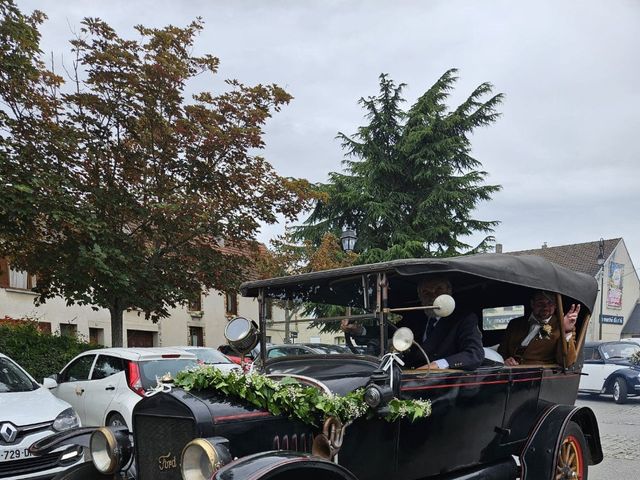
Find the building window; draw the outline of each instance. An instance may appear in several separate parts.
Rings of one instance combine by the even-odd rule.
[[[189,335],[188,342],[189,346],[204,346],[203,335],[203,327],[189,327]]]
[[[225,311],[227,315],[237,315],[238,310],[237,299],[237,294],[234,292],[226,292],[225,297]]]
[[[189,300],[188,307],[189,311],[202,311],[202,303],[201,294],[199,293],[191,299]]]
[[[158,344],[157,332],[152,331],[134,330],[129,330],[129,328],[126,332],[127,338],[127,347],[150,347],[157,346]]]
[[[61,324],[59,325],[60,331],[60,336],[76,337],[77,333],[77,325],[75,324]]]
[[[334,337],[334,344],[339,345],[343,345],[346,343],[344,335],[342,335]]]
[[[19,289],[31,289],[35,287],[36,283],[35,277],[34,275],[30,275],[25,271],[19,271],[11,268],[9,272],[9,287]]]
[[[100,328],[89,328],[89,343],[95,345],[104,345],[104,329]]]

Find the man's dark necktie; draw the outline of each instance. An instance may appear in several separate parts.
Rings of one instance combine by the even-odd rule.
[[[425,333],[425,341],[429,339],[435,327],[436,321],[435,322],[436,319],[432,317],[428,317],[427,325]]]

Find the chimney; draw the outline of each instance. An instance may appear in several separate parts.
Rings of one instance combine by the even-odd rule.
[[[503,245],[500,243],[496,243],[495,246],[495,253],[503,253]]]
[[[542,245],[541,248],[544,249],[548,248],[546,240]]]

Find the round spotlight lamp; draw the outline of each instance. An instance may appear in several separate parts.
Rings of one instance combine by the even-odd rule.
[[[437,297],[434,301],[433,306],[436,307],[434,311],[438,317],[446,317],[452,314],[455,309],[455,301],[451,295],[444,294]]]
[[[211,479],[214,473],[224,465],[230,462],[232,458],[227,448],[219,443],[207,439],[199,438],[193,440],[186,445],[182,452],[181,462],[182,478],[185,480],[207,480]]]
[[[243,317],[237,317],[230,321],[225,328],[224,335],[231,347],[238,352],[244,355],[253,349],[257,345],[259,338],[257,326],[251,321]]]
[[[103,474],[110,475],[122,469],[129,462],[131,451],[131,446],[128,434],[124,431],[115,431],[106,427],[101,427],[94,431],[90,438],[90,449],[92,462],[98,471]]]
[[[392,338],[392,343],[394,348],[399,352],[403,352],[407,350],[412,346],[414,339],[414,335],[411,329],[407,327],[401,327],[397,329]]]

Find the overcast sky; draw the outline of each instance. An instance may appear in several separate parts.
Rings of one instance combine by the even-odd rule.
[[[196,45],[196,53],[212,53],[222,60],[218,78],[236,78],[245,83],[278,83],[296,98],[267,124],[265,156],[281,175],[326,181],[328,172],[341,170],[342,151],[335,137],[337,132],[353,133],[364,121],[357,99],[378,93],[378,74],[386,72],[396,81],[406,83],[407,107],[451,66],[459,69],[460,79],[449,105],[456,106],[481,82],[488,81],[506,96],[498,123],[480,130],[473,136],[473,153],[489,174],[486,182],[500,184],[504,188],[476,211],[477,218],[500,221],[494,237],[508,251],[583,242],[623,236],[636,267],[640,268],[640,141],[640,0],[576,1],[486,1],[464,0],[420,1],[269,1],[265,0],[227,1],[119,1],[17,1],[25,12],[38,8],[50,16],[43,28],[43,51],[70,59],[68,41],[84,16],[102,17],[123,36],[134,36],[132,26],[141,23],[147,26],[185,25],[199,15],[207,24]],[[265,241],[283,231],[283,225],[264,228],[259,240]],[[219,89],[220,81],[202,82],[196,88]]]

